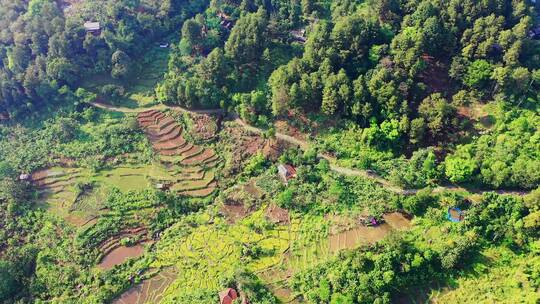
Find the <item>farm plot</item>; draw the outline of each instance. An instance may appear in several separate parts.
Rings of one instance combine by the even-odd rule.
[[[36,186],[38,195],[37,200],[51,212],[58,215],[74,225],[80,227],[91,223],[104,212],[104,203],[112,186],[122,191],[141,190],[151,187],[155,181],[166,180],[174,180],[174,177],[167,173],[167,169],[161,163],[154,163],[149,165],[134,167],[120,167],[95,173],[87,169],[55,167],[34,172],[31,176],[32,183]]]
[[[172,266],[159,272],[150,278],[145,280],[138,285],[133,287],[121,295],[118,299],[113,302],[113,304],[135,304],[156,303],[160,303],[163,296],[163,293],[168,286],[174,281],[177,275],[177,272]]]
[[[160,162],[167,167],[166,172],[161,172],[163,178],[156,178],[157,183],[164,183],[168,184],[171,191],[188,196],[195,197],[205,197],[213,193],[217,186],[214,171],[219,162],[219,158],[214,150],[204,148],[190,143],[183,138],[183,131],[181,126],[170,116],[158,110],[151,110],[139,113],[137,119],[141,128],[143,128],[152,144],[155,151],[159,154]]]
[[[81,211],[85,208],[92,209],[99,209],[99,207],[93,208],[86,206],[82,203],[74,209],[72,209],[78,198],[79,192],[76,188],[77,180],[85,174],[81,169],[73,168],[69,168],[53,167],[53,168],[36,171],[31,176],[31,180],[38,190],[37,192],[39,201],[44,202],[45,207],[54,213],[64,218],[69,222],[77,226],[80,226],[91,220],[91,215]],[[69,210],[78,211],[78,214],[74,214]]]
[[[234,225],[226,225],[225,220],[218,217],[212,225],[204,225],[197,227],[186,237],[158,243],[156,254],[157,258],[152,267],[159,267],[175,266],[178,271],[178,277],[169,287],[166,291],[163,298],[163,303],[174,303],[175,295],[182,294],[189,294],[197,290],[213,290],[217,291],[221,288],[219,280],[232,274],[234,270],[242,265],[255,272],[263,270],[280,264],[284,253],[290,245],[291,233],[288,226],[274,226],[268,229],[254,229],[252,223],[264,220],[264,211],[260,210]],[[255,257],[246,256],[244,248],[255,245],[265,254]]]
[[[332,224],[328,222],[328,218],[318,217],[309,217],[301,219],[293,218],[291,224],[291,246],[283,256],[281,263],[272,267],[263,270],[257,273],[260,277],[283,303],[290,303],[294,302],[294,295],[288,287],[288,280],[296,273],[313,267],[319,263],[326,261],[343,249],[352,249],[364,244],[372,244],[382,239],[394,230],[401,230],[409,228],[411,225],[409,219],[405,218],[402,214],[396,212],[383,215],[386,222],[376,227],[370,227],[360,226],[334,234],[330,234]],[[325,227],[325,222],[329,225]]]

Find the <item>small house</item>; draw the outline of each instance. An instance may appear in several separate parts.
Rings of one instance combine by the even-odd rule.
[[[529,31],[529,37],[530,39],[534,39],[536,40],[540,39],[540,26],[537,26]]]
[[[294,40],[295,41],[300,43],[303,44],[307,41],[306,34],[306,30],[304,29],[300,29],[296,30],[292,30],[290,33],[292,37]]]
[[[31,178],[30,174],[22,174],[19,176],[19,180],[23,181],[27,181],[30,180],[30,176]]]
[[[0,121],[5,121],[10,120],[10,116],[9,113],[5,112],[0,112]]]
[[[236,300],[238,297],[237,291],[231,288],[227,288],[219,293],[220,303],[221,304],[232,304],[234,300]]]
[[[452,222],[459,222],[463,221],[465,215],[463,211],[460,208],[454,207],[448,209],[447,216],[448,220],[449,220]]]
[[[101,34],[101,30],[100,23],[98,22],[85,22],[84,25],[84,27],[87,33],[90,33],[97,36]]]
[[[156,189],[164,191],[169,190],[170,186],[170,184],[168,183],[160,183],[156,184]]]
[[[285,184],[288,184],[288,181],[291,179],[296,177],[296,170],[292,165],[286,164],[281,164],[277,166],[278,170],[278,173],[280,177],[281,177]]]

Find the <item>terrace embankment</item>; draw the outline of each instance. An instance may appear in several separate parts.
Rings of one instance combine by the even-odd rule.
[[[217,187],[214,170],[219,163],[219,158],[214,150],[201,147],[187,141],[183,136],[183,130],[179,123],[172,117],[159,110],[148,110],[137,115],[137,119],[140,126],[146,133],[154,149],[159,156],[161,162],[167,167],[168,171],[172,178],[157,179],[156,182],[162,184],[166,184],[171,191],[188,196],[195,197],[204,197],[213,193]]]

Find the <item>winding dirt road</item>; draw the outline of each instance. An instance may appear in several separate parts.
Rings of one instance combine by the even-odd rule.
[[[419,191],[419,189],[404,189],[392,184],[387,180],[376,174],[365,170],[342,167],[336,165],[337,159],[328,155],[319,153],[318,157],[328,160],[330,164],[330,169],[336,173],[348,176],[358,176],[370,179],[382,185],[386,189],[395,193],[405,195],[413,195]],[[193,110],[177,106],[170,106],[162,104],[150,107],[142,108],[135,108],[119,107],[98,102],[89,102],[92,106],[106,110],[127,113],[138,113],[150,110],[161,110],[170,109],[188,113],[203,114],[224,114],[224,110],[220,109]],[[497,190],[487,190],[467,189],[454,184],[435,187],[432,192],[455,191],[466,191],[471,193],[480,194],[487,192],[495,192],[501,194],[509,194],[522,196],[529,193],[525,191]],[[282,133],[276,132],[275,137],[290,144],[294,145],[305,151],[311,147],[310,143]],[[265,131],[259,128],[249,125],[237,116],[233,120],[247,131],[257,134],[263,134]]]

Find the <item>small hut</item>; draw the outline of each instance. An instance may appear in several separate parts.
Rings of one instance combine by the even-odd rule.
[[[302,44],[303,44],[307,41],[306,34],[306,30],[304,29],[296,29],[298,30],[294,30],[290,31],[290,35],[292,36],[293,40]]]
[[[84,27],[87,33],[90,33],[96,36],[100,35],[101,34],[101,30],[100,23],[98,22],[85,22],[84,25]]]
[[[288,184],[288,181],[291,179],[296,177],[297,173],[296,174],[296,170],[292,165],[286,164],[281,164],[277,166],[279,175],[282,179],[285,184]]]
[[[22,181],[26,181],[30,180],[31,177],[30,174],[22,174],[19,176],[19,180]]]
[[[160,190],[164,191],[169,190],[170,186],[170,183],[160,183],[156,184],[156,190]]]
[[[220,303],[221,304],[232,304],[234,300],[238,299],[238,295],[235,289],[229,288],[227,288],[219,293]]]
[[[221,11],[216,15],[220,18],[220,25],[224,28],[228,30],[231,30],[234,25],[234,21],[232,20],[230,16],[225,13]]]
[[[452,222],[461,222],[464,218],[464,213],[461,209],[456,207],[453,207],[448,209],[448,213],[447,218]]]
[[[8,121],[10,120],[10,116],[8,112],[0,112],[0,122],[4,121]]]
[[[530,30],[528,34],[529,34],[529,38],[532,39],[536,40],[540,39],[540,25],[538,25]]]

